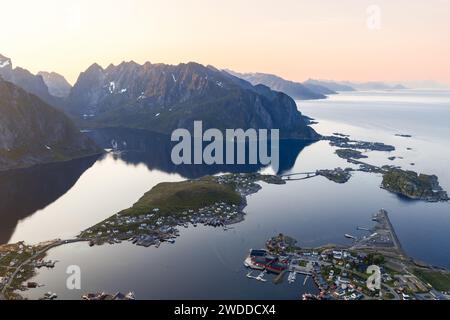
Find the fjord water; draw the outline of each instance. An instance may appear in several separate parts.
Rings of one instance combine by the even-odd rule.
[[[24,293],[31,298],[38,298],[48,291],[56,292],[60,298],[79,299],[81,294],[100,291],[112,292],[133,290],[139,299],[213,299],[217,298],[280,299],[298,299],[302,292],[315,292],[315,287],[309,279],[304,287],[300,277],[294,285],[263,283],[248,279],[242,263],[249,249],[263,247],[267,239],[281,232],[295,237],[301,246],[309,247],[332,243],[348,244],[345,233],[361,235],[356,226],[371,226],[371,215],[382,208],[387,209],[405,251],[414,258],[436,265],[450,267],[450,205],[446,203],[428,203],[407,200],[380,189],[381,175],[367,173],[356,173],[347,184],[339,185],[320,177],[303,181],[293,181],[283,186],[262,184],[262,191],[249,197],[245,220],[228,231],[206,227],[181,228],[181,235],[175,244],[164,244],[159,249],[137,247],[129,243],[90,248],[85,242],[57,248],[49,252],[48,259],[59,260],[54,270],[40,270],[34,280],[46,286]],[[95,162],[82,165],[70,175],[70,183],[62,184],[55,195],[21,212],[9,228],[9,243],[23,240],[34,242],[58,237],[63,238],[73,237],[81,230],[131,205],[146,191],[161,181],[173,181],[226,171],[244,171],[259,170],[270,172],[270,168],[240,168],[178,167],[169,164],[167,153],[167,144],[153,136],[147,139],[140,133],[119,130],[94,132],[90,134],[105,147],[114,145],[123,151],[108,154]],[[443,91],[406,91],[344,93],[332,96],[327,100],[297,102],[301,111],[319,122],[314,128],[321,134],[341,133],[350,134],[352,138],[393,144],[398,149],[392,153],[370,152],[367,162],[375,164],[395,164],[407,169],[438,175],[443,188],[450,191],[450,174],[448,165],[450,158],[450,93]],[[301,172],[327,168],[348,167],[348,163],[334,155],[334,149],[323,141],[311,145],[292,142],[280,147],[283,172]],[[70,265],[79,265],[82,272],[82,290],[67,290],[66,285],[66,268]],[[7,207],[12,216],[16,212],[14,202],[19,207],[20,198],[26,199],[27,193],[16,195]],[[53,181],[45,176],[36,177],[46,189],[46,181]],[[399,137],[395,134],[412,134],[412,138]],[[405,157],[391,162],[390,156]],[[67,175],[61,171],[61,180]]]

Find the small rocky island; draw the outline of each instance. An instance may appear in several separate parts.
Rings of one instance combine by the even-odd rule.
[[[329,141],[330,145],[336,147],[347,149],[356,149],[372,151],[381,151],[390,152],[395,151],[395,146],[389,145],[379,142],[369,142],[365,141],[353,140],[346,136],[342,134],[338,136],[334,136],[329,136],[321,138],[324,140]]]
[[[351,172],[354,171],[352,168],[348,168],[344,169],[340,168],[337,168],[333,170],[317,170],[316,174],[324,177],[330,180],[331,181],[341,184],[348,182],[352,175]]]
[[[413,171],[407,171],[397,168],[388,167],[384,166],[385,171],[383,174],[382,188],[394,193],[400,194],[412,199],[423,200],[430,202],[448,201],[449,199],[447,192],[443,190],[439,184],[438,177],[434,175],[418,174]]]
[[[318,170],[316,174],[324,176],[330,180],[339,183],[345,183],[350,179],[352,171],[357,171],[381,174],[383,178],[381,186],[385,190],[413,199],[431,202],[449,201],[448,195],[439,184],[438,177],[434,175],[420,174],[413,171],[408,171],[404,170],[399,167],[386,165],[381,167],[369,164],[360,160],[367,158],[360,150],[380,151],[389,152],[394,151],[396,147],[377,142],[369,142],[353,140],[348,136],[340,133],[336,133],[332,136],[322,138],[330,142],[331,146],[340,147],[335,152],[339,157],[345,159],[350,163],[359,166],[359,169],[354,169],[348,168],[344,170],[340,169],[328,170]],[[393,161],[397,159],[403,159],[403,157],[391,156],[387,159]],[[408,138],[412,136],[402,134],[396,136]],[[410,163],[411,167],[416,164]]]
[[[364,159],[369,157],[365,155],[361,152],[357,150],[349,149],[339,149],[335,152],[340,158],[348,160],[349,159]]]
[[[412,135],[406,134],[397,134],[394,136],[399,137],[408,138],[412,138]]]

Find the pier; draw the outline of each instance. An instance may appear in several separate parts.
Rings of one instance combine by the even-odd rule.
[[[396,234],[395,230],[390,221],[387,211],[382,208],[378,213],[374,214],[372,220],[376,222],[377,226],[373,230],[374,233],[368,237],[356,242],[352,249],[365,249],[388,250],[393,250],[397,252],[400,256],[406,256],[403,250],[400,242]]]

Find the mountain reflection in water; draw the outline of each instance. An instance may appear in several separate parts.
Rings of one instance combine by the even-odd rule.
[[[159,170],[168,173],[176,173],[188,179],[195,179],[207,175],[212,175],[220,173],[241,173],[258,172],[266,167],[260,164],[252,165],[247,164],[243,165],[196,165],[188,164],[176,165],[172,163],[171,156],[172,149],[178,142],[171,142],[170,136],[163,135],[141,130],[123,129],[109,129],[98,129],[87,134],[98,143],[102,147],[106,149],[111,149],[124,152],[117,152],[119,158],[127,163],[136,165],[144,163],[151,170]],[[305,147],[311,144],[311,141],[295,140],[280,140],[279,145],[279,157],[280,165],[277,174],[281,174],[289,170],[293,167],[298,156]],[[248,142],[246,148],[248,155]],[[270,151],[270,141],[268,148]]]
[[[42,209],[59,198],[74,186],[82,174],[92,166],[96,162],[99,157],[96,156],[65,162],[41,165],[30,168],[0,172],[0,244],[8,242],[14,231],[19,221],[24,219],[30,216],[37,211]]]
[[[62,237],[78,234],[79,230],[74,219],[78,219],[79,225],[83,227],[88,223],[99,221],[136,201],[146,191],[159,182],[198,178],[207,175],[229,172],[255,172],[266,169],[260,165],[174,165],[171,160],[172,147],[177,143],[169,141],[171,137],[140,130],[124,129],[101,129],[86,133],[105,149],[114,149],[114,152],[98,157],[91,157],[60,163],[42,165],[25,169],[0,172],[0,244],[10,241],[38,241],[48,240],[58,235]],[[311,143],[302,141],[282,140],[280,144],[280,164],[279,173],[285,172],[293,167],[300,152]],[[137,182],[132,169],[144,165],[149,174],[141,179],[148,179],[144,186],[131,186],[130,184],[143,184],[142,180]],[[82,186],[84,189],[101,188],[101,190],[80,190],[74,187],[82,176],[86,176],[89,168],[89,185]],[[128,194],[119,194],[117,183],[127,184]],[[55,224],[49,231],[44,227],[50,220]],[[121,196],[125,200],[116,202],[107,199]],[[47,211],[52,205],[66,198],[57,207]],[[119,177],[128,173],[129,178],[126,182]],[[98,181],[107,178],[110,183]],[[77,201],[86,202],[86,207]],[[113,157],[117,162],[109,162]],[[89,221],[79,221],[87,217]],[[101,201],[108,201],[103,206]],[[32,230],[42,229],[37,233]]]

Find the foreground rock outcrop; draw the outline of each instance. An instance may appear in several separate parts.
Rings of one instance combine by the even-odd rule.
[[[0,170],[28,167],[38,164],[63,161],[100,153],[103,151],[77,129],[66,115],[50,106],[34,95],[29,93],[9,82],[0,79]]]

